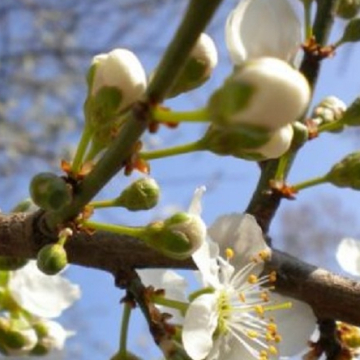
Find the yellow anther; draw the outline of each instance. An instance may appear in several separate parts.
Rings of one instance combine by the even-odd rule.
[[[229,260],[233,258],[234,256],[234,251],[230,248],[226,248],[225,252],[227,260]]]
[[[276,334],[274,338],[274,340],[277,344],[278,343],[282,341],[282,339],[281,335],[277,334]]]
[[[277,326],[274,322],[270,322],[267,326],[268,331],[270,331],[272,333],[276,333],[277,331]]]
[[[250,276],[249,274],[248,281],[250,284],[256,284],[258,281],[258,277],[256,275],[252,274]]]
[[[268,347],[270,354],[275,355],[279,354],[278,353],[277,349],[273,346],[269,346],[269,349]]]
[[[270,250],[266,249],[267,250],[261,250],[263,251],[259,252],[259,257],[262,259],[260,260],[266,261],[270,259],[271,255],[271,254]]]
[[[266,341],[269,342],[276,340],[274,338],[274,337],[273,333],[269,332],[266,332],[265,337]]]
[[[264,313],[264,307],[261,305],[255,305],[254,308],[255,312],[259,315],[262,316]]]
[[[259,354],[259,360],[268,360],[268,352],[267,354],[266,350],[261,350]]]
[[[254,339],[258,337],[258,332],[257,332],[254,330],[250,330],[247,332],[247,336],[252,339]]]
[[[240,293],[239,296],[239,300],[242,302],[246,302],[245,294],[244,293]]]
[[[277,272],[273,271],[269,274],[269,281],[272,282],[276,282],[276,276],[277,278],[276,274],[276,273]]]
[[[260,297],[264,302],[268,302],[269,300],[269,293],[267,291],[263,291],[260,295]]]

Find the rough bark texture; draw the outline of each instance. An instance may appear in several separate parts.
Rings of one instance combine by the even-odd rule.
[[[316,314],[320,319],[333,318],[360,326],[360,313],[357,308],[360,301],[360,284],[303,262],[287,254],[274,250],[272,259],[267,265],[267,270],[276,270],[277,274],[276,290],[280,292],[309,303]],[[97,232],[92,235],[80,232],[68,241],[66,247],[70,263],[107,271],[113,274],[116,279],[123,278],[135,268],[177,268],[194,269],[195,265],[191,260],[181,261],[170,259],[149,248],[140,241],[136,239],[104,232]],[[54,241],[54,236],[50,233],[45,234],[44,229],[41,228],[42,212],[28,215],[21,214],[0,215],[0,255],[34,258],[37,252],[44,244]]]

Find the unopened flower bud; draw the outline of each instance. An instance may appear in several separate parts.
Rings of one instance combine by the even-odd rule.
[[[37,267],[44,273],[48,275],[53,275],[57,274],[64,269],[67,264],[68,264],[66,251],[62,245],[58,244],[48,244],[42,248],[39,252],[37,256]]]
[[[236,125],[245,125],[262,128],[267,131],[274,131],[286,125],[294,122],[304,114],[310,99],[310,88],[306,79],[301,73],[282,60],[274,58],[259,58],[248,62],[241,67],[229,78],[225,81],[224,85],[213,94],[210,99],[208,105],[208,110],[213,123],[223,126]]]
[[[326,178],[329,182],[338,187],[344,187],[351,188],[355,190],[360,190],[360,152],[356,152],[348,155],[344,158],[338,163],[334,165],[330,171],[326,176]]]
[[[131,211],[147,210],[152,208],[157,205],[159,198],[160,193],[160,189],[157,183],[154,179],[150,178],[141,178],[132,183],[129,187],[127,187],[115,201],[115,205],[123,207]]]
[[[143,95],[146,87],[146,74],[141,64],[138,59],[131,51],[124,49],[116,49],[106,54],[101,54],[94,57],[87,77],[89,89],[87,98],[84,106],[86,119],[93,133],[94,139],[98,146],[103,147],[108,146],[121,125],[119,121],[119,115],[126,110]]]
[[[351,19],[355,17],[358,13],[360,9],[360,0],[340,0],[337,2],[336,15],[344,19]]]
[[[70,203],[72,199],[71,188],[63,179],[52,173],[44,172],[45,173],[40,173],[34,176],[30,184],[30,193],[31,197],[35,204],[45,210],[58,210]]]
[[[8,319],[2,318],[0,326],[1,328],[0,332],[1,334],[0,343],[0,347],[3,353],[9,356],[24,356],[28,354],[33,348],[36,344],[37,340],[37,336],[35,331],[27,325],[13,323]]]
[[[346,106],[343,101],[334,96],[330,96],[323,99],[314,109],[312,115],[312,121],[318,126],[329,123],[335,122],[340,120],[346,110]],[[341,128],[335,131],[343,130]]]
[[[11,271],[19,269],[26,265],[28,263],[28,259],[18,257],[4,256],[0,256],[0,271]]]
[[[281,157],[289,149],[292,142],[294,132],[292,125],[287,125],[273,132],[270,136],[269,140],[264,144],[258,148],[252,149],[248,152],[244,149],[244,158],[256,160],[262,160],[275,159]]]
[[[200,86],[207,81],[216,65],[217,65],[218,59],[217,50],[213,41],[206,33],[202,33],[190,54],[185,66],[175,84],[171,89],[167,97],[173,97],[185,92],[187,92]]]
[[[351,20],[350,20],[346,26],[345,28],[344,33],[341,39],[341,43],[354,42],[356,42],[360,41],[360,18],[355,18]]]
[[[152,223],[147,226],[147,231],[145,236],[148,244],[157,250],[172,258],[179,259],[185,259],[192,255],[202,244],[206,236],[206,227],[201,218],[197,215],[185,213],[177,213],[164,221],[160,221]]]

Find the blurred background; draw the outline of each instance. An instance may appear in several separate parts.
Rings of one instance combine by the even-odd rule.
[[[83,124],[82,108],[86,93],[85,74],[93,56],[120,47],[127,48],[135,52],[149,74],[153,71],[180,21],[188,0],[16,0],[1,0],[0,8],[0,207],[3,212],[9,211],[15,204],[28,196],[28,184],[33,175],[42,171],[59,172],[60,159],[70,159],[75,149]],[[228,157],[219,158],[212,154],[199,152],[173,158],[152,161],[151,174],[163,188],[161,202],[154,210],[144,213],[129,214],[124,210],[98,211],[97,218],[102,221],[135,225],[142,225],[156,218],[167,216],[177,209],[186,209],[196,186],[206,185],[207,192],[203,200],[203,216],[208,226],[220,215],[233,212],[242,212],[250,199],[259,174],[257,164]],[[294,201],[284,201],[271,229],[274,246],[315,264],[342,273],[334,259],[337,244],[343,236],[360,237],[359,193],[326,185],[303,191]],[[67,350],[46,359],[109,359],[117,350],[121,311],[120,300],[124,294],[114,287],[112,276],[102,272],[71,266],[67,272],[68,277],[82,287],[83,296],[76,305],[65,313],[61,321],[66,327],[78,333],[69,340]],[[346,154],[359,148],[360,134],[354,128],[338,134],[325,134],[307,144],[300,153],[291,172],[290,181],[295,183],[324,173]],[[359,64],[360,48],[354,44],[342,46],[333,57],[325,61],[314,97],[314,105],[327,95],[335,95],[349,105],[360,92]],[[228,14],[238,1],[226,0],[206,31],[214,38],[219,52],[219,64],[212,77],[202,88],[166,102],[168,106],[180,110],[190,110],[204,105],[212,92],[221,84],[232,69],[225,47],[224,26]],[[144,137],[147,148],[164,147],[195,140],[204,133],[204,125],[183,125],[175,130],[162,129],[157,134]],[[141,318],[138,314],[132,324],[130,350],[147,359],[160,359],[161,355],[154,345]],[[120,173],[98,197],[104,198],[117,196],[123,187],[140,175],[136,174],[126,178]],[[337,20],[331,38],[334,42],[340,37],[345,24],[344,20]],[[301,16],[300,1],[293,0],[294,5]]]

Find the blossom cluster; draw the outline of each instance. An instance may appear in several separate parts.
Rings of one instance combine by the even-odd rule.
[[[65,329],[57,322],[51,319],[60,316],[62,312],[73,304],[80,296],[80,291],[78,286],[71,283],[60,275],[48,276],[39,271],[34,260],[30,261],[23,267],[14,271],[0,271],[0,352],[5,355],[10,356],[44,355],[54,350],[63,350],[66,339],[74,333]]]

